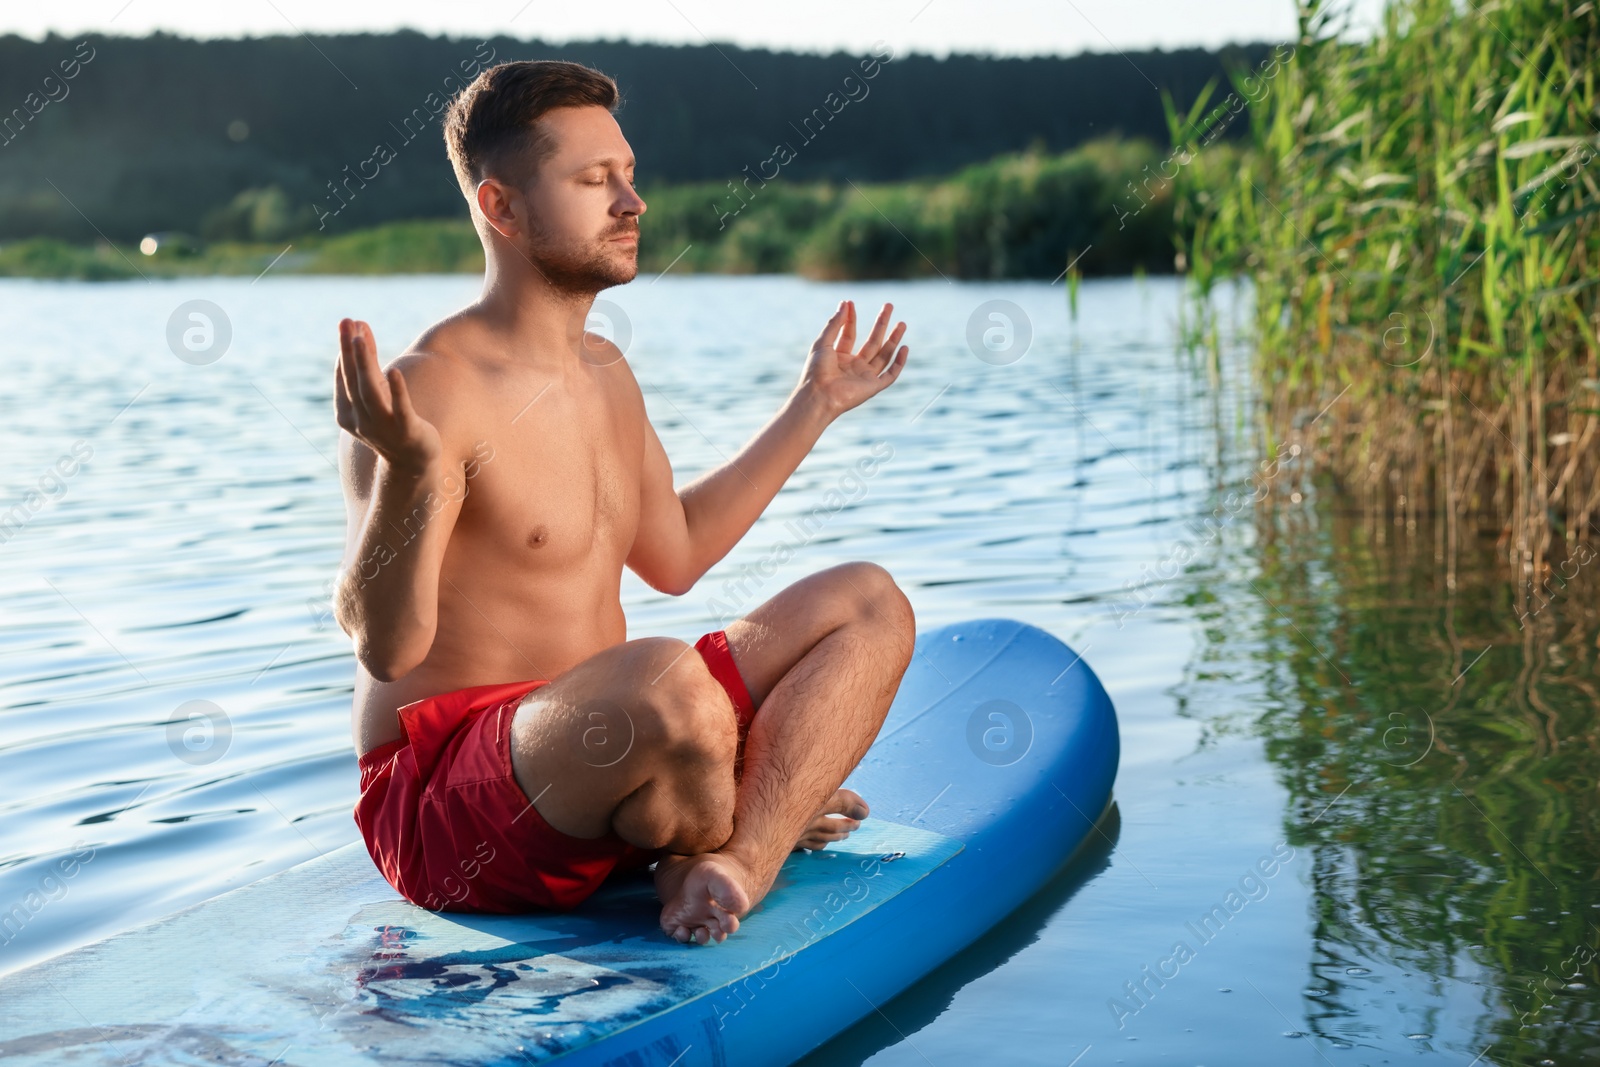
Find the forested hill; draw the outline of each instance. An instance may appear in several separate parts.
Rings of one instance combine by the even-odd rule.
[[[1158,86],[1186,105],[1226,64],[1258,62],[1269,46],[1042,58],[934,57],[905,53],[872,55],[784,53],[722,45],[672,46],[610,42],[551,44],[500,37],[483,41],[398,34],[198,40],[161,34],[145,37],[0,38],[0,240],[44,234],[68,239],[129,239],[150,231],[252,228],[239,212],[274,215],[269,228],[346,230],[390,220],[463,214],[438,131],[441,103],[483,65],[510,59],[563,58],[593,65],[619,80],[626,103],[618,118],[637,155],[639,184],[740,178],[745,169],[800,179],[888,180],[949,173],[960,166],[1033,145],[1056,151],[1108,134],[1168,141]],[[780,143],[791,151],[770,163]]]

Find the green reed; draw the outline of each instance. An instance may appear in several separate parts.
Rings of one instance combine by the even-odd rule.
[[[1226,275],[1250,278],[1268,446],[1292,438],[1343,486],[1402,522],[1431,509],[1449,518],[1452,548],[1470,522],[1500,530],[1507,557],[1529,575],[1542,571],[1554,540],[1595,539],[1600,505],[1600,375],[1597,371],[1600,282],[1600,97],[1595,89],[1600,19],[1589,0],[1504,0],[1479,6],[1446,0],[1390,0],[1370,40],[1344,33],[1346,8],[1321,0],[1300,0],[1294,52],[1270,79],[1248,70],[1233,75],[1233,92],[1251,99],[1249,150],[1237,154],[1203,149],[1176,177],[1175,219],[1181,259],[1202,299]],[[1192,141],[1194,123],[1212,103],[1204,97],[1187,116],[1167,109],[1175,143]]]

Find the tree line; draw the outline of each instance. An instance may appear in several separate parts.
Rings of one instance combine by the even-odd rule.
[[[944,176],[1011,152],[1059,153],[1097,139],[1128,138],[1167,143],[1163,89],[1184,109],[1231,66],[1256,64],[1271,46],[1023,58],[897,53],[884,44],[874,56],[790,53],[734,47],[434,37],[403,30],[396,33],[199,40],[159,33],[144,37],[0,37],[0,241],[46,236],[74,242],[135,240],[148,232],[179,231],[210,240],[272,240],[299,233],[335,235],[402,219],[465,217],[438,128],[442,102],[484,65],[514,59],[558,58],[587,63],[617,78],[625,101],[617,117],[637,154],[640,187],[713,182],[723,190],[704,212],[726,214],[749,175],[774,171],[795,182],[901,182]],[[862,76],[867,57],[879,64],[873,78]]]

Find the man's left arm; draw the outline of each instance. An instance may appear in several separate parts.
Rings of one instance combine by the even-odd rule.
[[[675,491],[670,464],[656,433],[647,420],[639,529],[626,564],[651,586],[673,595],[683,595],[745,535],[833,420],[894,383],[905,364],[910,350],[898,344],[907,326],[902,322],[885,338],[893,305],[886,304],[859,352],[854,351],[856,318],[853,302],[844,301],[813,344],[799,383],[778,411],[730,461]]]

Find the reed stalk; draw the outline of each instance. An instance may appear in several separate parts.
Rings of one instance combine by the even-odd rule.
[[[1288,440],[1351,497],[1367,502],[1381,520],[1413,528],[1424,510],[1446,517],[1446,545],[1487,532],[1528,584],[1581,541],[1600,541],[1600,373],[1596,373],[1600,319],[1600,97],[1596,90],[1600,19],[1591,0],[1500,0],[1478,6],[1446,0],[1389,0],[1376,33],[1361,39],[1348,33],[1348,6],[1326,0],[1300,0],[1294,52],[1268,80],[1252,70],[1233,73],[1233,93],[1249,96],[1250,147],[1240,153],[1203,151],[1178,176],[1175,208],[1180,258],[1202,303],[1221,278],[1242,273],[1253,282],[1256,359],[1267,451]],[[1167,112],[1175,143],[1184,143],[1210,102],[1204,96],[1187,115]]]

